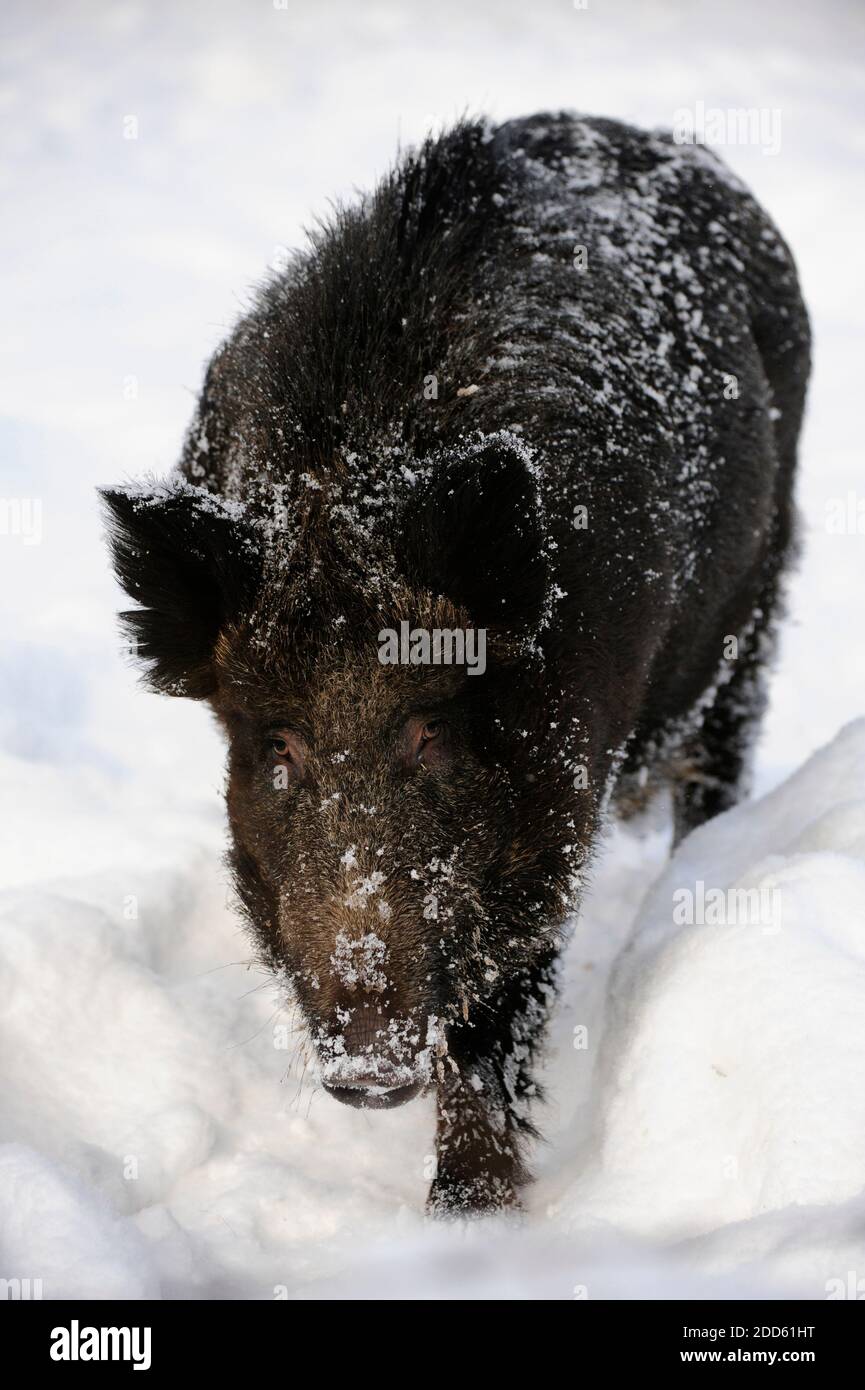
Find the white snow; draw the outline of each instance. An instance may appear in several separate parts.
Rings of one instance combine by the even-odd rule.
[[[4,510],[0,560],[0,1278],[42,1279],[45,1296],[458,1297],[823,1296],[865,1280],[865,721],[857,722],[865,676],[861,601],[865,536],[827,524],[862,494],[857,343],[863,304],[861,157],[865,131],[855,59],[864,23],[856,4],[607,5],[442,3],[260,7],[223,3],[90,5],[73,2],[52,11],[10,4],[3,167],[10,213],[0,228],[4,297],[0,495],[40,518],[38,533]],[[695,833],[668,863],[665,818],[612,830],[565,964],[561,1003],[553,1022],[535,1183],[524,1218],[433,1228],[421,1215],[432,1162],[433,1112],[429,1096],[395,1112],[355,1112],[316,1088],[298,1019],[257,966],[230,907],[222,869],[221,741],[201,707],[141,694],[122,660],[93,487],[166,471],[176,457],[206,356],[238,312],[240,295],[286,250],[329,195],[372,183],[396,147],[469,106],[501,118],[558,105],[670,127],[676,109],[709,107],[781,111],[780,153],[735,144],[723,155],[772,213],[796,253],[815,326],[816,362],[799,486],[805,544],[756,775],[761,797]],[[718,925],[682,923],[683,891],[725,904]],[[742,922],[735,893],[762,889],[772,911]]]

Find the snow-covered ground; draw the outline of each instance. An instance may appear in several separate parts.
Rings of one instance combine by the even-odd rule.
[[[863,10],[855,3],[566,3],[345,3],[72,3],[4,6],[0,250],[4,310],[0,496],[19,505],[4,511],[0,552],[0,1278],[42,1278],[45,1295],[208,1297],[591,1297],[848,1294],[865,1274],[865,721],[865,632],[860,612],[865,546],[851,510],[863,498],[858,337],[865,305]],[[432,1136],[431,1101],[376,1115],[339,1107],[314,1087],[292,1013],[254,962],[229,905],[222,866],[222,747],[202,708],[141,694],[120,660],[112,615],[118,603],[101,544],[93,486],[172,466],[205,359],[241,306],[245,291],[331,196],[371,183],[402,142],[467,108],[502,117],[562,105],[661,126],[696,104],[780,112],[780,150],[734,144],[724,154],[771,210],[795,251],[814,320],[816,361],[799,487],[805,544],[756,775],[759,798],[694,834],[668,863],[665,817],[612,831],[568,955],[545,1077],[550,1093],[527,1215],[461,1229],[431,1227],[421,1215]],[[762,890],[757,920],[737,924],[737,889]],[[683,923],[686,890],[707,897],[704,925]],[[724,893],[722,920],[712,924],[711,894]],[[831,530],[840,503],[855,524]]]

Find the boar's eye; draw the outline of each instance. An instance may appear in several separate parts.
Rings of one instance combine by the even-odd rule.
[[[291,774],[292,780],[302,780],[305,769],[306,748],[302,739],[292,731],[283,729],[272,731],[268,737],[269,746],[274,756],[276,763],[287,768]]]
[[[434,718],[412,717],[408,720],[404,733],[403,752],[409,766],[420,764],[427,766],[439,765],[445,758],[447,753],[449,728],[445,720]]]

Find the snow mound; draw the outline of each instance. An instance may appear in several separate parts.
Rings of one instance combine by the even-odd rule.
[[[82,1299],[94,1298],[149,1299],[159,1297],[160,1286],[151,1269],[146,1242],[112,1210],[111,1205],[91,1189],[65,1175],[41,1155],[15,1143],[0,1145],[0,1224],[4,1278],[18,1280],[36,1296]]]
[[[579,1226],[596,1213],[641,1234],[664,1238],[695,1235],[798,1204],[834,1205],[858,1194],[865,1178],[865,1092],[856,1078],[865,1040],[865,721],[850,726],[775,792],[715,820],[690,836],[652,887],[614,972],[607,1011],[606,1038],[599,1064],[592,1160],[556,1209],[568,1226]]]

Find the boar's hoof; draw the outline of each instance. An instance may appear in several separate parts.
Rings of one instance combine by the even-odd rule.
[[[496,1214],[505,1211],[520,1211],[522,1205],[516,1190],[505,1179],[483,1175],[470,1178],[465,1176],[451,1177],[440,1173],[432,1183],[426,1205],[427,1214],[437,1218],[470,1218]]]

